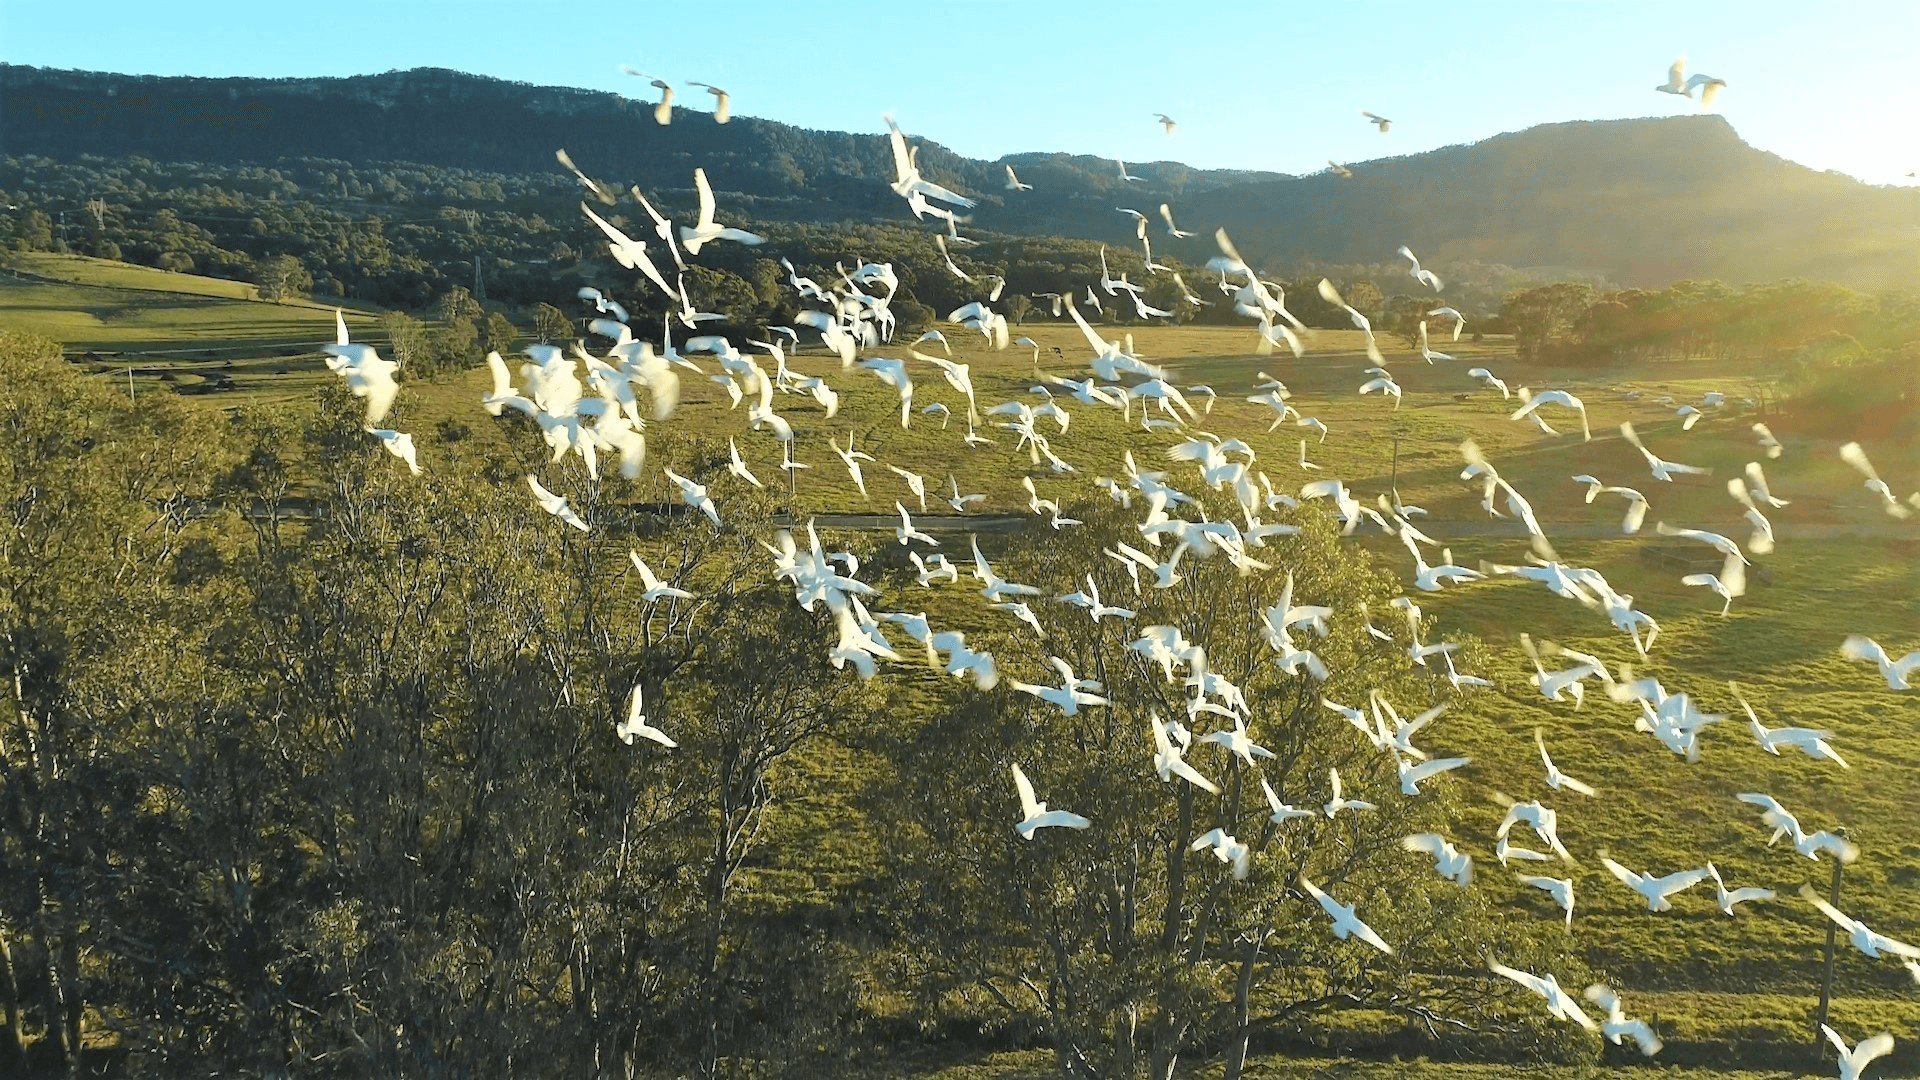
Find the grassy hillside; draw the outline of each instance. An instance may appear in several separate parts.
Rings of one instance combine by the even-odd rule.
[[[72,255],[12,252],[0,272],[0,327],[59,340],[76,361],[125,383],[131,367],[135,393],[222,385],[208,400],[233,405],[236,391],[245,400],[304,400],[325,370],[317,347],[333,339],[333,307],[309,301],[265,302],[251,285]],[[377,317],[349,306],[344,310],[355,339],[381,340]]]

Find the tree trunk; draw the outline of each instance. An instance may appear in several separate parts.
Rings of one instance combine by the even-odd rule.
[[[1250,992],[1257,960],[1268,927],[1262,925],[1249,942],[1241,960],[1234,993],[1235,1028],[1227,1049],[1222,1080],[1238,1080],[1245,1066],[1250,1034]]]
[[[0,1053],[6,1061],[19,1064],[25,1055],[25,1041],[21,1027],[17,980],[15,976],[10,942],[4,930],[0,930],[0,996],[4,996],[5,1025],[4,1044],[0,1046]]]

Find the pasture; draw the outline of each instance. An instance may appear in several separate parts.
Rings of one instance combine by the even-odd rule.
[[[1481,510],[1477,487],[1460,482],[1460,443],[1470,437],[1532,503],[1565,562],[1597,568],[1660,623],[1659,638],[1645,661],[1602,615],[1511,577],[1412,594],[1430,619],[1425,638],[1465,641],[1458,666],[1497,683],[1462,695],[1422,736],[1431,752],[1472,756],[1460,779],[1479,794],[1455,832],[1508,917],[1563,935],[1559,911],[1492,859],[1498,793],[1555,804],[1577,865],[1550,870],[1575,878],[1574,942],[1590,964],[1626,989],[1637,1013],[1657,1015],[1673,1061],[1692,1066],[1809,1041],[1827,921],[1794,894],[1803,881],[1824,889],[1830,867],[1769,844],[1757,810],[1734,800],[1747,790],[1774,794],[1811,829],[1846,827],[1863,854],[1845,873],[1841,907],[1895,938],[1920,939],[1920,696],[1890,692],[1871,667],[1842,660],[1835,650],[1847,633],[1872,635],[1897,654],[1920,645],[1920,525],[1888,519],[1827,440],[1797,435],[1792,417],[1740,404],[1773,400],[1772,373],[1712,360],[1581,371],[1522,365],[1505,339],[1433,343],[1456,359],[1431,365],[1383,333],[1379,338],[1405,401],[1356,394],[1368,364],[1356,331],[1318,331],[1303,356],[1249,356],[1250,328],[1109,327],[1183,387],[1209,384],[1219,396],[1197,427],[1250,444],[1276,491],[1296,493],[1307,480],[1338,477],[1366,503],[1391,490],[1430,513],[1415,521],[1464,565],[1526,562],[1524,534]],[[986,417],[977,429],[996,444],[968,449],[964,401],[930,365],[915,362],[912,427],[902,430],[895,390],[811,346],[789,360],[796,372],[823,377],[843,395],[834,418],[805,396],[776,397],[775,408],[795,424],[800,471],[789,501],[792,514],[892,514],[895,499],[918,505],[886,463],[922,472],[944,549],[964,560],[966,530],[934,496],[949,474],[991,514],[1026,514],[1022,476],[1069,512],[1105,499],[1093,477],[1122,477],[1123,452],[1189,492],[1200,485],[1193,465],[1165,460],[1165,448],[1187,435],[1144,431],[1111,409],[1060,398],[1071,425],[1038,422],[1075,473],[1057,475]],[[333,335],[330,307],[259,303],[237,284],[38,255],[18,268],[47,280],[0,280],[0,324],[114,356],[90,366],[146,394],[224,373],[235,389],[200,397],[211,408],[304,408],[327,375],[316,348]],[[1701,761],[1689,764],[1632,727],[1635,710],[1592,692],[1582,708],[1546,702],[1527,682],[1522,630],[1657,677],[1730,718],[1703,733]],[[675,502],[660,465],[707,482],[722,510],[741,482],[724,472],[729,434],[761,480],[781,484],[779,443],[747,426],[719,386],[688,374],[679,413],[648,428],[651,455],[629,498]],[[414,432],[428,483],[472,481],[485,463],[514,462],[513,475],[540,467],[509,432],[523,417],[489,418],[477,404],[490,379],[484,366],[430,382],[406,384],[390,424]],[[856,813],[863,757],[849,747],[795,765],[767,827],[781,836],[764,887],[836,889],[858,844],[823,841],[830,823]],[[1719,600],[1642,557],[1685,543],[1653,534],[1654,521],[1747,536],[1724,482],[1756,459],[1786,506],[1770,513],[1780,540],[1758,580],[1723,619]],[[1072,323],[1036,316],[1017,329],[1040,348],[989,352],[971,332],[945,326],[954,359],[970,364],[980,408],[1024,399],[1043,374],[1085,378],[1086,343]],[[1920,1033],[1920,987],[1893,962],[1864,959],[1840,940],[1833,1022],[1853,1037],[1890,1028],[1908,1053]],[[1767,885],[1779,896],[1723,916],[1702,887],[1657,916],[1599,865],[1601,853],[1656,875],[1714,861],[1731,885]],[[1568,388],[1586,401],[1594,438],[1582,441],[1577,417],[1547,408],[1558,438],[1506,418],[1516,405],[1463,374],[1484,365],[1513,386]],[[1488,1066],[1271,1059],[1249,1073],[1259,1077],[1382,1076],[1467,1080],[1508,1074]],[[1733,682],[1766,724],[1828,728],[1850,768],[1761,751],[1727,685]],[[964,585],[919,591],[909,584],[874,607],[919,610],[972,632],[989,621]],[[956,1080],[1049,1075],[1046,1056],[1027,1052],[888,1072]],[[1640,536],[1620,535],[1621,500],[1585,504],[1576,472],[1645,491],[1653,506]],[[1326,440],[1246,400],[1264,371],[1287,383],[1298,410],[1327,424]],[[1616,430],[1624,420],[1662,457],[1713,468],[1712,476],[1661,484]],[[1539,728],[1560,767],[1599,790],[1593,799],[1546,790],[1532,738]],[[1913,446],[1867,446],[1897,493],[1920,486]],[[1406,583],[1411,562],[1399,543],[1363,524],[1354,538]],[[851,437],[873,455],[863,499],[826,441]],[[1730,399],[1689,431],[1657,396],[1695,404],[1710,390]],[[1749,426],[1763,418],[1788,447],[1780,459],[1765,459]],[[888,533],[852,542],[894,565],[904,561]],[[1045,542],[1046,518],[1027,514],[1014,543]],[[349,327],[375,341],[376,321],[362,314]],[[870,355],[906,356],[909,334]],[[951,408],[951,422],[918,411],[936,400]],[[517,482],[500,493],[538,512]],[[1676,1067],[1673,1077],[1737,1075]]]

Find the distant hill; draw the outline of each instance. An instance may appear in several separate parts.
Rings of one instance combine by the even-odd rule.
[[[1695,277],[1742,283],[1803,276],[1868,288],[1912,289],[1920,258],[1920,191],[1873,187],[1842,175],[1812,170],[1747,145],[1719,115],[1668,118],[1552,124],[1422,154],[1355,165],[1351,181],[1330,174],[1256,182],[1196,195],[1186,201],[1188,219],[1226,223],[1249,258],[1304,253],[1335,263],[1377,260],[1404,242],[1438,269],[1453,260],[1477,259],[1523,267],[1568,267],[1600,274],[1628,285],[1655,286]]]
[[[1131,246],[1132,228],[1113,208],[1172,202],[1181,224],[1203,235],[1176,243],[1156,227],[1156,248],[1197,260],[1212,253],[1211,229],[1225,225],[1249,256],[1280,268],[1383,263],[1405,242],[1443,274],[1451,261],[1562,269],[1650,287],[1689,277],[1742,282],[1801,276],[1862,287],[1910,289],[1920,257],[1920,194],[1811,170],[1746,145],[1722,118],[1707,116],[1548,125],[1427,153],[1353,164],[1353,178],[1190,168],[1174,162],[1128,164],[1145,183],[1123,183],[1112,160],[1043,153],[1016,154],[995,162],[963,158],[923,138],[919,160],[925,174],[980,198],[976,224],[999,232],[1077,236]],[[266,165],[283,158],[400,161],[510,173],[553,173],[555,148],[565,147],[590,174],[650,189],[683,189],[697,164],[758,219],[829,222],[901,219],[884,136],[812,131],[742,115],[722,128],[705,111],[679,110],[667,128],[653,123],[650,103],[603,92],[526,85],[431,68],[339,79],[210,79],[131,76],[0,65],[0,153],[72,159],[82,154]],[[1036,190],[1017,194],[1004,189],[1007,162]]]

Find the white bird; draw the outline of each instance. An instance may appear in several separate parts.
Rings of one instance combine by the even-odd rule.
[[[716,101],[713,117],[715,124],[727,124],[730,120],[730,96],[726,90],[703,82],[689,80],[687,84],[705,89],[710,94],[715,97]]]
[[[1693,99],[1693,90],[1700,89],[1699,106],[1703,110],[1711,107],[1718,92],[1726,86],[1725,80],[1701,74],[1695,74],[1682,80],[1685,70],[1685,59],[1683,55],[1676,59],[1670,67],[1666,83],[1656,85],[1656,91]]]
[[[1685,81],[1685,56],[1675,59],[1671,65],[1665,83],[1656,85],[1654,89],[1659,92],[1691,98],[1691,92]]]
[[[1557,836],[1557,812],[1536,801],[1511,804],[1496,833],[1496,838],[1505,838],[1515,825],[1524,823],[1530,826],[1562,860],[1570,863],[1575,861]],[[1524,858],[1528,856],[1513,856]]]
[[[757,245],[763,242],[763,237],[743,230],[718,225],[715,221],[715,203],[714,196],[703,168],[696,167],[694,174],[695,185],[699,203],[698,216],[694,227],[680,226],[681,242],[689,254],[697,254],[701,246],[715,240],[728,240],[748,245]]]
[[[1735,541],[1723,535],[1702,530],[1686,529],[1667,525],[1664,521],[1657,521],[1656,532],[1664,536],[1671,536],[1705,543],[1730,558],[1737,558],[1744,565],[1749,561],[1741,554],[1740,545]]]
[[[677,743],[662,730],[647,723],[647,719],[643,713],[642,685],[636,684],[631,695],[627,719],[616,726],[616,733],[626,745],[632,745],[636,736],[655,742],[669,749],[677,747]]]
[[[669,469],[664,469],[665,476],[679,487],[683,501],[690,507],[705,514],[717,528],[722,524],[715,504],[709,495],[706,487],[676,473]]]
[[[901,524],[894,529],[898,542],[902,546],[907,546],[911,540],[918,540],[931,546],[939,546],[939,541],[926,533],[915,529],[908,511],[901,502],[896,501],[896,508],[900,514]]]
[[[1658,877],[1639,874],[1630,870],[1608,857],[1603,856],[1601,862],[1613,875],[1644,898],[1647,902],[1649,911],[1658,912],[1672,909],[1668,897],[1693,886],[1709,877],[1704,867],[1681,871]]]
[[[1376,810],[1377,806],[1369,802],[1344,798],[1342,784],[1337,768],[1329,768],[1331,792],[1331,799],[1322,809],[1329,819],[1334,818],[1339,810]]]
[[[850,431],[849,447],[845,449],[840,448],[835,440],[830,435],[830,446],[846,467],[855,486],[863,498],[869,497],[864,481],[864,477],[860,462],[864,460],[871,461],[871,456],[854,448],[854,434]]]
[[[1536,727],[1535,736],[1540,758],[1546,770],[1546,779],[1549,786],[1555,790],[1567,790],[1594,797],[1595,792],[1592,787],[1563,773],[1551,759],[1545,747],[1542,729]]]
[[[748,469],[741,456],[734,438],[730,436],[729,441],[730,457],[728,471],[757,488],[765,487]]]
[[[1592,475],[1583,474],[1572,477],[1575,481],[1589,485],[1585,500],[1591,504],[1600,493],[1620,495],[1627,500],[1627,511],[1622,523],[1623,534],[1630,535],[1637,533],[1644,521],[1648,506],[1647,498],[1635,489],[1605,485]]]
[[[932,634],[927,642],[931,648],[947,652],[948,656],[943,669],[947,675],[958,678],[971,676],[977,689],[990,690],[997,684],[999,678],[994,659],[989,652],[972,650],[966,647],[963,633],[956,632]]]
[[[532,416],[540,411],[531,400],[521,395],[513,385],[511,375],[499,353],[490,351],[487,358],[493,379],[493,390],[482,397],[482,406],[490,415],[499,416],[503,407],[510,406]]]
[[[1784,448],[1765,423],[1757,422],[1751,425],[1751,430],[1759,436],[1759,445],[1766,449],[1766,456],[1770,459],[1776,459],[1780,457]]]
[[[1559,985],[1555,977],[1550,973],[1540,976],[1502,965],[1489,956],[1489,970],[1513,981],[1546,999],[1549,1011],[1556,1018],[1575,1022],[1590,1031],[1598,1031],[1599,1027]]]
[[[1820,852],[1825,851],[1841,863],[1850,863],[1858,857],[1858,848],[1843,837],[1824,831],[1809,834],[1805,832],[1794,815],[1768,794],[1747,792],[1735,795],[1738,800],[1762,809],[1762,824],[1775,830],[1767,843],[1771,846],[1784,836],[1789,837],[1796,851],[1810,859],[1817,859]]]
[[[1799,893],[1848,934],[1849,940],[1857,949],[1868,957],[1878,959],[1884,954],[1910,959],[1920,958],[1920,948],[1890,938],[1873,931],[1862,922],[1846,915],[1814,893],[1810,886],[1803,883]]]
[[[1315,817],[1313,810],[1297,808],[1283,802],[1264,778],[1260,781],[1262,789],[1271,809],[1270,820],[1278,825],[1291,820]]]
[[[1255,757],[1271,759],[1276,756],[1273,752],[1253,742],[1249,737],[1245,724],[1245,716],[1236,712],[1234,716],[1235,724],[1234,729],[1214,731],[1199,737],[1197,741],[1217,744],[1241,758],[1249,767],[1253,766]]]
[[[1753,887],[1745,887],[1734,890],[1727,889],[1716,866],[1710,860],[1705,868],[1716,886],[1716,902],[1720,911],[1725,914],[1731,916],[1735,914],[1734,907],[1742,903],[1758,901],[1769,901],[1776,898],[1775,890]]]
[[[1172,215],[1169,204],[1163,202],[1158,207],[1159,213],[1166,225],[1169,235],[1175,238],[1192,237],[1194,233],[1178,229]]]
[[[1436,292],[1440,292],[1443,286],[1441,280],[1433,272],[1422,268],[1417,258],[1407,245],[1401,245],[1396,252],[1410,261],[1412,265],[1410,276],[1419,283],[1429,286]]]
[[[1686,465],[1661,459],[1648,450],[1640,440],[1630,422],[1623,422],[1620,427],[1621,435],[1640,452],[1646,460],[1653,476],[1657,480],[1671,482],[1674,474],[1706,475],[1711,473],[1711,469]]]
[[[1418,322],[1418,344],[1420,353],[1423,359],[1431,365],[1438,360],[1450,361],[1455,358],[1451,355],[1431,350],[1426,321],[1423,319]]]
[[[1088,589],[1087,593],[1076,592],[1057,597],[1061,601],[1088,610],[1093,621],[1097,623],[1104,617],[1112,616],[1123,619],[1130,619],[1137,616],[1135,610],[1103,605],[1097,585],[1089,572],[1085,578]]]
[[[1377,115],[1367,110],[1361,110],[1361,115],[1371,123],[1376,125],[1379,133],[1383,134],[1387,133],[1391,123],[1389,119]]]
[[[1547,892],[1565,912],[1564,924],[1570,931],[1571,921],[1575,905],[1574,884],[1572,878],[1558,879],[1542,876],[1531,876],[1519,875],[1518,879],[1520,883]],[[1513,849],[1508,849],[1507,857],[1514,857]],[[1539,856],[1543,861],[1546,856]]]
[[[1585,988],[1586,999],[1606,1012],[1606,1016],[1602,1019],[1600,1029],[1603,1036],[1615,1045],[1621,1045],[1623,1038],[1632,1039],[1643,1056],[1651,1057],[1659,1053],[1663,1044],[1650,1024],[1643,1020],[1626,1018],[1619,995],[1605,985],[1596,983]]]
[[[1505,400],[1511,396],[1507,383],[1496,377],[1487,369],[1483,367],[1476,367],[1468,370],[1467,376],[1481,380],[1486,386],[1499,390]]]
[[[617,194],[607,186],[586,176],[574,163],[565,148],[556,150],[556,159],[577,177],[582,186],[603,203],[611,205],[617,201]],[[630,69],[625,69],[631,74],[641,74]],[[667,87],[667,93],[670,101],[671,89]],[[654,85],[666,86],[662,82]]]
[[[1352,179],[1354,174],[1351,169],[1329,158],[1328,163],[1329,171],[1335,175],[1343,179]]]
[[[1394,381],[1390,375],[1384,375],[1373,379],[1359,387],[1359,394],[1364,395],[1377,391],[1382,392],[1383,396],[1392,396],[1395,400],[1395,412],[1399,408],[1403,397],[1402,388]]]
[[[1169,736],[1167,728],[1155,713],[1150,719],[1155,748],[1153,767],[1162,782],[1170,782],[1172,776],[1176,775],[1211,794],[1218,794],[1219,787],[1184,761],[1182,750],[1174,745]]]
[[[635,185],[630,187],[630,193],[654,222],[654,232],[666,245],[677,267],[684,269],[684,262],[679,252],[671,222],[654,207]],[[772,327],[776,331],[785,330],[788,334],[792,334],[792,330],[782,327]]]
[[[1028,191],[1033,190],[1032,185],[1024,183],[1020,181],[1011,165],[1006,165],[1007,182],[1005,186],[1006,190],[1015,191]]]
[[[1403,758],[1397,760],[1397,769],[1400,781],[1402,794],[1412,796],[1420,794],[1419,783],[1441,773],[1457,769],[1470,763],[1470,759],[1465,757],[1426,760],[1416,766]]]
[[[418,476],[423,472],[417,461],[415,444],[411,434],[393,430],[367,427],[366,432],[380,440],[386,450],[407,464],[412,475]]]
[[[342,312],[336,308],[336,339],[334,343],[322,346],[322,350],[334,358],[327,361],[329,369],[345,377],[350,393],[366,400],[367,410],[363,423],[370,428],[385,418],[398,394],[399,386],[394,376],[398,369],[398,363],[380,357],[371,345],[350,343]]]
[[[544,488],[533,475],[529,474],[527,478],[530,486],[541,506],[545,511],[580,531],[585,532],[590,530],[589,524],[569,507],[565,498]]]
[[[1222,863],[1232,863],[1232,876],[1234,880],[1244,880],[1250,871],[1251,848],[1217,826],[1196,838],[1189,846],[1189,851],[1199,851],[1208,847]]]
[[[999,576],[991,567],[978,547],[977,537],[969,537],[975,562],[973,572],[974,577],[983,583],[981,594],[991,602],[998,602],[1007,596],[1040,595],[1040,590],[1032,586],[1009,582]]]
[[[1356,937],[1384,953],[1391,955],[1393,950],[1372,928],[1355,916],[1354,907],[1340,904],[1302,875],[1298,879],[1299,883],[1333,920],[1333,933],[1340,940]]]
[[[1850,635],[1843,642],[1840,648],[1841,655],[1849,659],[1874,662],[1891,690],[1906,690],[1911,688],[1907,676],[1920,667],[1920,650],[1910,652],[1898,660],[1893,660],[1876,641],[1861,635]]]
[[[1452,318],[1455,322],[1452,337],[1452,341],[1458,341],[1466,320],[1460,312],[1448,305],[1426,311],[1427,316],[1438,316],[1442,315]]]
[[[952,508],[958,513],[966,513],[969,505],[985,501],[986,496],[982,494],[961,495],[955,477],[950,472],[949,477],[949,485],[951,494],[947,501]]]
[[[1115,159],[1119,172],[1119,179],[1125,182],[1144,182],[1143,178],[1129,174],[1123,160],[1117,158]]]
[[[1470,856],[1460,851],[1443,836],[1433,833],[1423,833],[1406,836],[1402,841],[1403,849],[1412,852],[1423,852],[1435,857],[1437,872],[1463,887],[1470,886],[1472,877],[1472,861]]]
[[[1024,839],[1031,840],[1038,829],[1050,827],[1062,827],[1076,829],[1087,829],[1091,824],[1087,818],[1062,810],[1049,810],[1046,803],[1037,800],[1031,782],[1016,762],[1011,767],[1021,806],[1022,820],[1015,825],[1016,832]]]
[[[1521,847],[1511,843],[1507,836],[1499,836],[1496,841],[1495,854],[1504,867],[1510,860],[1535,861],[1551,861],[1552,855]]]
[[[1752,708],[1735,690],[1735,697],[1747,714],[1751,731],[1762,749],[1777,757],[1781,746],[1797,748],[1816,760],[1830,760],[1844,768],[1849,767],[1826,740],[1834,734],[1830,730],[1796,727],[1766,728],[1758,719]]]
[[[920,175],[914,155],[907,148],[904,135],[891,114],[884,114],[883,118],[889,127],[889,139],[897,178],[890,186],[894,192],[912,203],[914,196],[919,196],[921,205],[916,208],[916,218],[925,210],[925,199],[934,199],[970,208],[974,206],[975,202],[944,187],[926,180]]]
[[[651,85],[662,91],[662,99],[654,108],[653,115],[658,125],[665,126],[670,125],[674,91],[671,85],[660,79],[654,78],[632,68],[623,66],[621,70],[630,75],[645,79],[651,79]]]
[[[1156,113],[1155,116],[1157,121],[1163,126],[1165,135],[1170,137],[1177,125],[1177,122],[1164,113]]]
[[[1896,1042],[1890,1032],[1884,1032],[1861,1041],[1851,1048],[1830,1026],[1822,1024],[1820,1028],[1838,1052],[1839,1080],[1859,1080],[1870,1063],[1892,1051]]]
[[[1750,462],[1743,468],[1750,493],[1759,501],[1767,503],[1771,508],[1779,508],[1789,505],[1791,501],[1779,499],[1770,493],[1763,469],[1758,462]]]
[[[1900,519],[1906,519],[1912,512],[1895,498],[1886,482],[1880,478],[1858,442],[1850,442],[1840,447],[1839,452],[1842,459],[1852,466],[1866,478],[1865,487],[1879,495],[1883,502],[1883,508],[1888,515]]]
[[[653,603],[663,599],[693,599],[695,595],[687,591],[664,584],[636,552],[630,549],[630,560],[641,578],[643,589],[641,600],[645,603]]]
[[[645,242],[628,237],[624,232],[602,218],[582,201],[581,209],[607,237],[609,251],[624,268],[641,270],[665,295],[673,296],[675,291],[667,285],[661,273],[646,252]],[[690,250],[698,249],[690,245]]]
[[[1510,416],[1510,420],[1518,420],[1535,412],[1540,406],[1550,404],[1557,405],[1577,411],[1581,415],[1584,441],[1592,441],[1584,402],[1563,390],[1551,390],[1533,394],[1524,386],[1518,392],[1524,405]]]
[[[1355,327],[1363,331],[1366,336],[1366,352],[1369,359],[1376,365],[1383,365],[1385,361],[1377,346],[1369,321],[1365,315],[1344,302],[1340,294],[1328,279],[1322,278],[1319,284],[1318,291],[1322,298],[1344,310]]]
[[[1705,587],[1724,600],[1722,617],[1728,616],[1733,599],[1744,595],[1746,588],[1745,560],[1737,554],[1726,557],[1720,574],[1698,573],[1685,575],[1680,580],[1683,585]]]
[[[1003,602],[989,605],[993,608],[1009,612],[1017,619],[1031,627],[1038,636],[1044,639],[1046,634],[1036,615],[1025,602]],[[1014,688],[1019,689],[1021,684],[1015,683]]]

